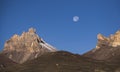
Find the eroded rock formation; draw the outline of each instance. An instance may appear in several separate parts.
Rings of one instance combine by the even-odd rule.
[[[113,35],[108,36],[110,37],[104,37],[104,36],[100,34],[99,33],[97,37],[98,41],[96,46],[97,47],[92,50],[84,54],[84,56],[92,58],[97,60],[101,60],[114,61],[116,62],[116,59],[114,58],[119,58],[120,54],[120,31],[118,31]],[[117,61],[119,62],[118,59]]]
[[[110,37],[104,37],[103,35],[99,34],[98,33],[97,39],[98,37],[98,42],[96,48],[99,48],[103,46],[110,46],[115,47],[120,46],[120,31],[118,31],[113,35],[108,36]]]
[[[36,34],[36,30],[32,28],[30,28],[28,32],[23,32],[20,36],[16,34],[7,41],[6,42],[4,46],[4,48],[3,53],[8,57],[14,61],[18,63],[22,63],[28,60],[30,60],[36,58],[41,55],[47,52],[53,52],[57,50],[52,46],[47,43],[41,38]]]

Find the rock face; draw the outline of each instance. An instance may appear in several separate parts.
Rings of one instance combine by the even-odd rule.
[[[99,60],[109,60],[110,62],[111,58],[113,61],[113,57],[116,58],[118,58],[120,55],[120,31],[118,31],[113,35],[108,36],[110,37],[104,37],[103,35],[99,34],[98,33],[97,39],[98,37],[98,42],[96,46],[97,47],[92,50],[84,54],[84,56],[93,58]]]
[[[53,52],[57,50],[52,46],[47,43],[41,38],[36,34],[36,30],[32,28],[30,28],[28,32],[23,32],[21,36],[20,36],[16,34],[7,41],[6,42],[4,46],[3,53],[8,57],[14,61],[18,63],[22,63],[28,60],[30,60],[36,58],[41,55],[47,52]]]
[[[98,43],[96,47],[97,48],[99,48],[103,46],[110,46],[115,47],[120,46],[120,31],[117,31],[114,35],[110,35],[108,38],[103,36],[104,35],[98,34],[97,39],[98,37]]]

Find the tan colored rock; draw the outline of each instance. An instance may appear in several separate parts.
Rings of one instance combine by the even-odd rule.
[[[105,40],[105,38],[102,34],[98,34],[97,37],[98,40]]]
[[[115,47],[120,46],[120,31],[118,31],[113,35],[108,36],[110,37],[104,37],[104,36],[100,34],[99,33],[97,37],[98,41],[96,48],[97,49],[103,46],[110,46]]]
[[[18,63],[22,63],[28,60],[30,60],[36,58],[41,55],[47,52],[53,52],[57,50],[52,46],[50,48],[50,45],[46,45],[48,44],[40,38],[36,33],[36,30],[32,28],[30,28],[28,32],[23,32],[20,36],[16,34],[7,41],[6,42],[4,46],[3,54],[4,52],[6,55],[7,56],[14,61]],[[42,42],[42,46],[41,44]]]
[[[97,60],[103,60],[101,61],[105,60],[107,63],[107,61],[110,62],[114,63],[112,62],[119,63],[120,61],[120,31],[115,32],[117,33],[111,35],[108,37],[104,37],[103,35],[99,34],[98,35],[98,41],[96,46],[97,47],[88,52],[84,54],[85,57],[89,57]]]

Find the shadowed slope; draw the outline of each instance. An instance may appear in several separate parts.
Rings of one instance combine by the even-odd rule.
[[[14,62],[5,56],[6,55],[0,54],[0,71],[1,72],[1,70],[2,70],[10,66],[11,66],[18,64]]]
[[[116,67],[112,65],[107,65],[109,64],[99,61],[98,61],[88,58],[75,54],[74,54],[67,52],[63,51],[59,51],[57,52],[53,52],[45,54],[35,59],[24,63],[25,64],[18,65],[13,68],[14,67],[6,69],[6,71],[13,72],[94,72],[101,71],[108,72],[112,72],[114,71]]]

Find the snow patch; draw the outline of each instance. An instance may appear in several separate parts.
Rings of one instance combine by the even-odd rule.
[[[42,46],[43,49],[43,47],[46,48],[51,51],[56,51],[56,48],[47,43],[42,39],[41,40],[43,41],[39,44]]]

